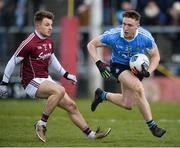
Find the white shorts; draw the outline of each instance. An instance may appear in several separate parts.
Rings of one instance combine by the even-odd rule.
[[[53,80],[52,79],[49,75],[48,78],[35,78],[31,80],[31,81],[27,86],[25,90],[26,94],[33,98],[37,97],[36,96],[36,93],[40,85],[46,80],[50,81],[54,83],[57,83]]]

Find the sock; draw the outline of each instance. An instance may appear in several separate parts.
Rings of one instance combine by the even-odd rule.
[[[93,131],[88,127],[84,130],[83,129],[83,133],[86,135],[87,135],[88,138],[94,139],[95,137],[95,132]]]
[[[149,129],[150,129],[157,124],[155,122],[153,119],[146,122],[146,123]]]
[[[40,125],[42,125],[46,127],[47,124],[48,123],[41,120],[39,120],[38,123]]]
[[[90,134],[91,130],[88,126],[87,129],[86,127],[84,131],[83,129],[83,133],[87,135],[88,136]]]
[[[101,98],[103,101],[108,99],[105,97],[107,96],[107,92],[103,91],[102,91],[101,96]]]
[[[93,139],[97,138],[96,137],[96,132],[93,131],[92,130],[88,136],[88,138]]]
[[[42,125],[45,125],[46,126],[48,118],[49,118],[49,114],[48,116],[44,111],[42,115],[40,122],[41,120]]]

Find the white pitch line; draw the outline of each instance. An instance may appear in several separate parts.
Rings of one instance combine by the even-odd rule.
[[[134,120],[120,119],[116,120],[118,119],[94,119],[91,121],[97,122],[105,120],[107,122],[121,122],[121,121],[130,123],[139,122],[144,122],[144,120]],[[180,123],[180,119],[172,120],[174,119],[160,119],[155,121],[157,121],[157,122],[172,123]]]
[[[132,123],[137,122],[144,122],[144,120],[137,120],[133,119],[135,120],[121,119],[117,119],[119,120],[115,119],[111,118],[112,119],[104,119],[95,118],[91,119],[87,119],[89,122],[90,120],[95,122],[104,121],[113,123],[116,122],[121,122],[121,121],[130,123],[134,122]],[[158,121],[156,122],[171,123],[180,123],[180,119],[175,119],[177,120],[171,119],[160,119],[155,121]],[[12,115],[8,116],[8,118],[15,119],[30,119],[33,117],[25,116],[10,116]],[[66,117],[60,116],[62,117],[57,117],[61,119],[59,120],[70,120],[68,119],[70,118]],[[0,114],[0,119],[7,118],[7,116],[1,115]],[[37,119],[41,117],[39,116],[34,116],[33,118]],[[53,120],[53,121],[57,119],[55,118],[50,119]]]

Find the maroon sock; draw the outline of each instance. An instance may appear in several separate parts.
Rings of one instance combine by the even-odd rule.
[[[88,126],[84,131],[83,129],[83,133],[84,133],[88,136],[90,134],[91,130]]]
[[[50,116],[45,113],[43,113],[41,119],[42,121],[47,122],[47,121],[49,117]]]

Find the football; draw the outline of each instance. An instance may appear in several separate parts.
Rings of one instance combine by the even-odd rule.
[[[136,54],[131,57],[129,63],[129,65],[131,69],[135,69],[140,72],[142,71],[142,64],[146,70],[147,69],[148,69],[150,63],[148,57],[144,54],[139,54],[141,53],[137,54]]]

